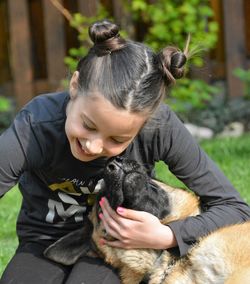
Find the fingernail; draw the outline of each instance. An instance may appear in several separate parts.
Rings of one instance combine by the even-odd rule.
[[[105,243],[104,239],[100,239],[99,242],[99,243],[101,246],[105,244]]]
[[[99,213],[99,218],[102,219],[103,218],[103,214],[101,213]]]
[[[122,207],[118,207],[117,210],[118,213],[123,213],[124,212],[124,208]]]
[[[100,206],[102,206],[104,201],[104,200],[103,196],[99,202]]]

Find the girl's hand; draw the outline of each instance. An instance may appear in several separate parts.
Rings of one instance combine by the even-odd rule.
[[[151,214],[146,212],[127,209],[119,207],[114,211],[110,206],[106,198],[101,198],[100,205],[102,209],[102,213],[99,215],[108,234],[117,239],[113,241],[108,241],[104,239],[101,240],[101,243],[106,244],[113,247],[118,247],[127,249],[138,248],[143,248],[164,249],[176,246],[177,244],[175,237],[170,227],[161,224],[158,218]]]

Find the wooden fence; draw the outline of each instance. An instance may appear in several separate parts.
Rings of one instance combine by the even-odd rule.
[[[15,95],[17,103],[19,107],[23,105],[33,97],[41,92],[53,91],[59,87],[59,81],[67,75],[67,71],[63,61],[67,50],[71,47],[77,44],[77,34],[68,24],[61,13],[53,6],[49,0],[0,0],[0,89],[0,93]],[[209,69],[206,74],[212,74],[212,80],[221,79],[227,82],[228,93],[230,97],[242,96],[243,92],[243,87],[242,82],[231,73],[236,67],[249,68],[248,57],[250,53],[250,32],[247,28],[250,23],[250,0],[211,0],[211,4],[215,12],[215,16],[220,25],[219,41],[216,48],[211,53],[208,62]],[[68,9],[72,12],[79,12],[87,16],[95,15],[98,0],[61,0],[60,2]],[[102,3],[111,10],[115,18],[119,21],[122,12],[119,5],[120,0],[103,0]]]
[[[13,89],[19,106],[23,105],[32,98],[35,94],[57,89],[61,79],[66,77],[67,73],[63,60],[66,54],[66,50],[67,46],[65,32],[65,20],[60,12],[53,6],[49,0],[35,1],[17,0],[8,0],[9,23],[10,31],[9,37],[10,41],[11,67],[13,79]],[[88,5],[90,1],[78,1],[78,7],[79,11],[85,14],[91,13],[88,9]]]

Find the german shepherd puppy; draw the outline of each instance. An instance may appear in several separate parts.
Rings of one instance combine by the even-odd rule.
[[[136,210],[146,211],[158,217],[163,224],[176,220],[196,215],[200,213],[198,198],[193,194],[181,189],[170,187],[158,181],[152,180],[148,177],[143,167],[134,161],[117,157],[108,161],[107,165],[104,171],[104,187],[99,193],[95,204],[84,227],[63,237],[44,251],[45,256],[54,261],[68,265],[74,264],[81,256],[102,257],[106,262],[119,269],[121,278],[123,284],[137,284],[144,280],[151,284],[174,283],[198,284],[203,283],[224,283],[226,279],[241,267],[242,261],[234,265],[234,253],[227,264],[227,257],[228,247],[232,242],[231,238],[237,239],[235,235],[236,226],[240,226],[243,230],[247,225],[246,231],[250,229],[250,222],[243,225],[237,225],[218,230],[218,231],[201,240],[191,251],[188,256],[180,260],[167,250],[139,249],[132,249],[128,250],[110,247],[106,245],[99,245],[100,238],[110,238],[106,233],[98,217],[100,212],[99,201],[105,195],[114,210],[119,206]],[[250,258],[250,241],[244,243],[243,257]],[[226,239],[223,247],[224,235],[232,237]],[[249,268],[249,262],[243,261]],[[234,250],[233,245],[232,249],[238,254],[239,250]],[[244,253],[248,247],[248,255]],[[245,239],[247,239],[247,232],[245,232]]]

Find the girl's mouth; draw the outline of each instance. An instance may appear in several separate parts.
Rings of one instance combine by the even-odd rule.
[[[75,139],[77,140],[78,151],[79,153],[89,157],[92,157],[97,156],[86,151],[80,142],[79,139]]]

